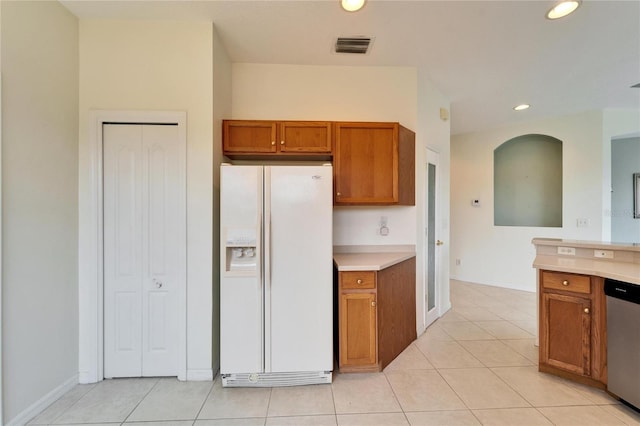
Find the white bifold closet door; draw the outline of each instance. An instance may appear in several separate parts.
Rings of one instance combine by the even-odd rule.
[[[179,220],[179,148],[178,127],[174,125],[107,124],[103,126],[104,292],[104,377],[176,376],[178,371],[178,316]]]

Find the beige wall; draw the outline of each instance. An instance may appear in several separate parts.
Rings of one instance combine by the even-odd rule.
[[[187,112],[187,378],[205,378],[212,375],[213,226],[213,78],[213,25],[207,22],[82,20],[80,24],[80,158],[79,162],[80,228],[80,247],[86,247],[91,238],[91,219],[95,213],[91,211],[90,187],[91,175],[96,171],[91,162],[89,142],[89,112],[94,109],[111,110],[181,110]],[[81,316],[80,323],[81,376],[88,367],[82,364],[94,343],[87,337],[96,332],[88,329]],[[91,280],[91,270],[84,267],[92,250],[80,250],[80,286],[86,280]]]
[[[274,119],[356,121],[397,121],[411,130],[416,131],[417,105],[417,81],[415,68],[387,67],[357,67],[278,65],[235,63],[233,69],[232,116],[238,119]],[[334,209],[334,224],[333,245],[374,244],[416,244],[416,207],[340,207]],[[387,216],[390,233],[385,237],[376,234],[381,216]]]
[[[452,246],[450,266],[452,278],[531,291],[535,291],[535,272],[531,266],[535,253],[531,238],[542,237],[609,241],[611,236],[611,138],[640,133],[640,110],[610,110],[590,111],[572,115],[522,123],[482,132],[452,136],[452,192],[451,212]],[[493,150],[502,143],[516,136],[532,133],[545,134],[563,140],[563,228],[509,227],[493,227]],[[471,198],[479,198],[482,204],[479,209],[470,205]],[[588,227],[577,227],[578,218],[588,220]],[[455,259],[461,259],[461,265],[455,266]]]
[[[424,328],[423,319],[424,237],[424,178],[426,146],[440,153],[440,175],[439,190],[441,194],[438,227],[444,240],[448,240],[449,193],[449,122],[439,119],[439,108],[449,108],[449,101],[433,87],[425,72],[409,67],[364,67],[275,65],[235,63],[233,69],[232,116],[238,119],[267,119],[365,121],[396,121],[416,132],[416,207],[334,207],[333,245],[366,245],[409,244],[416,245],[417,257],[417,329],[420,334]],[[448,245],[441,248],[443,267],[438,271],[442,287],[439,297],[444,311],[449,308],[448,271]],[[376,234],[381,216],[387,216],[390,233],[387,237]]]
[[[420,332],[424,317],[419,317],[422,312],[420,301],[425,301],[424,289],[426,285],[426,260],[427,254],[425,238],[426,218],[425,206],[426,190],[425,185],[427,161],[426,156],[427,148],[436,153],[439,159],[436,187],[437,194],[436,221],[436,239],[440,239],[444,244],[436,249],[438,268],[435,272],[437,285],[436,297],[441,314],[450,309],[449,273],[450,235],[450,170],[451,156],[450,139],[450,119],[443,120],[440,116],[440,108],[450,110],[450,102],[430,81],[426,70],[418,69],[418,112],[416,162],[416,194],[418,242],[417,253],[418,286],[417,290],[418,312],[418,328]]]
[[[222,120],[231,117],[231,62],[217,33],[214,28],[213,39],[213,165],[213,183],[214,187],[213,200],[213,283],[213,345],[212,350],[214,375],[219,368],[220,360],[220,298],[220,268],[220,219],[219,215],[220,205],[220,164],[222,160]]]
[[[600,240],[602,236],[602,224],[604,207],[602,199],[602,178],[603,162],[602,147],[603,117],[602,112],[594,111],[574,115],[523,123],[488,131],[452,136],[452,191],[451,212],[452,248],[450,265],[452,278],[531,291],[535,290],[535,271],[531,266],[536,252],[530,240],[535,237],[565,238],[587,240]],[[507,140],[525,134],[542,134],[551,136],[563,141],[563,226],[559,228],[494,226],[493,203],[493,150]],[[588,227],[577,227],[577,218],[583,218],[589,221]],[[472,207],[470,201],[475,198],[480,199],[481,207]],[[454,259],[460,259],[461,264],[456,267]]]
[[[0,2],[2,35],[2,258],[2,353],[4,424],[26,422],[34,413],[28,409],[32,404],[52,402],[51,397],[77,382],[78,352],[78,302],[77,253],[78,204],[77,200],[78,110],[78,20],[57,2],[4,2]]]

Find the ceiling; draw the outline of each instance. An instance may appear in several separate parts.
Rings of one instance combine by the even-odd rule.
[[[236,0],[190,1],[67,1],[60,2],[81,19],[193,19],[213,22],[233,62],[288,64],[368,66],[409,66],[419,68],[451,102],[451,125],[453,134],[482,130],[516,122],[606,108],[640,108],[640,88],[629,88],[640,82],[640,1],[584,0],[582,6],[572,15],[555,21],[545,20],[545,14],[554,4],[553,0],[519,1],[436,1],[370,0],[362,10],[356,13],[343,12],[337,0],[253,1]],[[376,37],[368,55],[348,55],[331,53],[336,36],[364,35]],[[521,113],[511,109],[519,103],[529,103],[533,107]]]

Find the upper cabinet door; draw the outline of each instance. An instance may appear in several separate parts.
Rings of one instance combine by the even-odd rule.
[[[396,123],[343,123],[335,123],[335,151],[334,160],[335,182],[335,205],[390,205],[394,204],[415,205],[415,134]]]
[[[280,123],[280,128],[278,145],[281,152],[304,153],[325,153],[330,154],[332,150],[331,122],[305,121],[286,121]]]
[[[276,153],[277,149],[277,122],[273,121],[264,121],[260,120],[256,121],[244,120],[225,120],[223,123],[223,151],[226,153]]]

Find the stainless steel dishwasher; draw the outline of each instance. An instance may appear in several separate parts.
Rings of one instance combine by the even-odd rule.
[[[607,308],[607,340],[608,390],[636,409],[640,411],[640,285],[606,279],[604,286]]]

